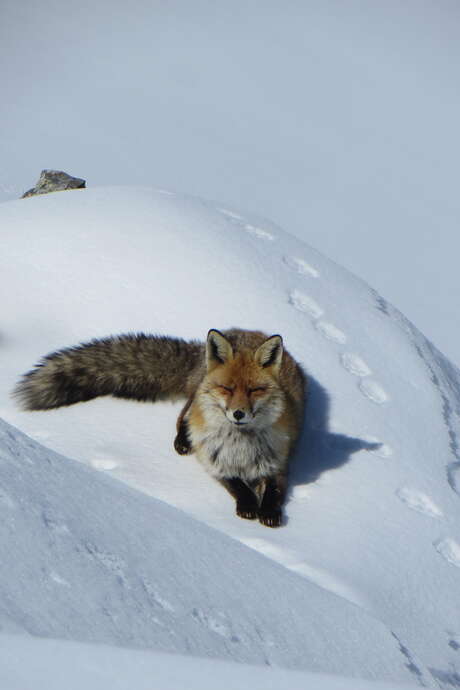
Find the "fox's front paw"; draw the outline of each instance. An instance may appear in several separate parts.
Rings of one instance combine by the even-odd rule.
[[[259,521],[264,525],[272,528],[281,526],[282,522],[282,513],[281,509],[275,509],[267,510],[259,509],[258,514]]]
[[[257,518],[257,506],[255,502],[242,501],[238,501],[236,507],[236,513],[240,518],[246,519],[253,520]]]
[[[176,451],[179,455],[189,455],[192,451],[192,447],[186,435],[179,432],[176,437],[174,441],[174,447]]]

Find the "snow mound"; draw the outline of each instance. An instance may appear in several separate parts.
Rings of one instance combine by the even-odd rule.
[[[386,627],[415,682],[455,687],[460,672],[458,650],[452,642],[460,632],[455,603],[460,597],[460,373],[402,315],[371,288],[334,263],[268,221],[222,205],[145,188],[99,188],[5,203],[0,208],[3,245],[0,275],[2,294],[8,295],[1,323],[0,415],[57,452],[76,459],[168,503],[283,565],[279,579],[301,576],[315,591],[362,614]],[[190,458],[177,457],[171,449],[178,407],[164,404],[155,406],[105,399],[47,413],[20,413],[8,396],[18,378],[46,352],[88,339],[126,331],[145,331],[203,339],[208,329],[233,326],[281,333],[290,352],[302,363],[310,376],[310,397],[304,433],[292,467],[286,526],[276,531],[234,517],[232,499]],[[337,657],[339,666],[348,662],[358,676],[362,650],[368,648],[368,662],[393,666],[392,647],[367,646],[367,633],[356,637],[347,613],[339,616],[342,628],[360,651]],[[311,622],[313,618],[298,591],[296,608]],[[320,663],[332,664],[330,653]],[[265,589],[265,574],[258,586]]]
[[[363,611],[286,571],[253,551],[159,501],[139,493],[117,481],[48,450],[0,420],[0,549],[9,558],[0,575],[0,626],[6,632],[21,632],[36,636],[62,638],[179,653],[365,677],[406,680],[410,677],[395,641],[386,628]],[[370,657],[362,639],[382,653]]]

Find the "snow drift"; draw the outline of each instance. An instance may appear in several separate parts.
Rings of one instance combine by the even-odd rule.
[[[69,583],[66,563],[77,568],[79,586],[97,592],[88,597],[89,614],[80,628],[58,617],[38,614],[50,576],[41,580],[33,575],[34,586],[19,588],[21,563],[26,570],[28,547],[15,554],[18,570],[4,576],[9,625],[43,635],[114,642],[262,662],[266,651],[248,621],[263,616],[269,592],[274,597],[271,620],[256,626],[272,633],[283,620],[288,621],[269,654],[278,655],[275,664],[402,681],[409,678],[430,687],[459,685],[459,612],[455,609],[460,593],[460,373],[395,309],[364,283],[268,221],[200,199],[180,198],[162,190],[102,187],[7,203],[0,207],[3,247],[0,278],[6,303],[1,321],[0,413],[8,421],[54,450],[107,473],[209,525],[222,534],[208,530],[198,546],[189,534],[201,535],[207,526],[116,484],[110,479],[53,456],[53,473],[59,465],[61,492],[55,491],[53,509],[81,530],[60,556],[39,546],[58,538],[43,518],[44,491],[51,480],[44,474],[27,484],[27,500],[36,512],[21,523],[20,535],[40,551],[42,564]],[[17,410],[8,396],[19,375],[52,349],[123,331],[150,331],[201,340],[211,326],[220,329],[236,326],[281,333],[289,350],[304,365],[311,379],[305,430],[292,469],[287,525],[276,531],[235,518],[232,502],[192,459],[176,457],[172,449],[176,406],[155,406],[105,399],[47,413],[23,413]],[[148,623],[147,595],[134,577],[140,559],[150,582],[169,582],[167,599],[170,603],[180,592],[172,567],[159,574],[149,557],[163,544],[175,560],[189,541],[197,559],[193,572],[182,571],[190,582],[184,601],[193,601],[193,593],[207,573],[209,552],[219,554],[214,563],[221,589],[208,610],[202,601],[191,607],[202,612],[189,627],[157,617],[182,641],[166,643],[169,633],[156,636]],[[223,613],[226,630],[240,626],[228,639],[214,630],[199,651],[190,641],[201,620]],[[108,567],[117,594],[106,604],[105,625],[98,621],[96,601],[102,596]],[[14,505],[20,505],[16,474],[10,467],[1,486]],[[249,576],[231,602],[224,597],[235,588],[234,569],[222,566],[236,552],[238,578]],[[87,514],[76,500],[69,500],[94,488]],[[240,609],[250,582],[252,603],[245,619]],[[17,446],[32,444],[11,431],[10,455]],[[223,533],[284,566],[283,569],[224,536]],[[66,585],[61,586],[63,609],[73,601]],[[174,544],[169,541],[171,524],[182,534]],[[232,635],[248,642],[236,653]],[[152,522],[164,522],[169,528],[151,529]],[[112,492],[124,496],[120,510]],[[204,548],[210,531],[213,549]],[[70,477],[80,477],[77,491]],[[48,621],[42,630],[36,620]]]

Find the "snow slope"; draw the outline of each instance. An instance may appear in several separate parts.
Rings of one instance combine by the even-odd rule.
[[[57,168],[87,179],[89,185],[152,184],[225,201],[241,208],[263,213],[369,282],[396,305],[449,357],[460,364],[460,322],[456,308],[460,206],[458,187],[460,91],[457,87],[460,58],[460,7],[457,0],[392,0],[364,3],[360,0],[267,0],[263,2],[194,0],[137,0],[135,13],[125,0],[81,0],[70,7],[59,0],[2,0],[0,7],[0,61],[3,66],[0,118],[0,199],[17,198],[34,184],[42,168]]]
[[[2,631],[157,650],[257,664],[299,668],[365,678],[407,680],[411,677],[397,643],[385,626],[360,609],[297,577],[251,550],[161,502],[138,493],[111,478],[50,452],[2,421],[0,428],[1,509],[0,538],[2,553],[8,553],[8,565],[0,576],[0,623]],[[380,649],[379,655],[369,655],[369,649]]]
[[[256,590],[248,619],[261,614],[260,592],[284,591],[272,602],[278,611],[276,627],[285,614],[293,631],[298,620],[297,641],[309,640],[301,651],[290,639],[278,664],[401,681],[410,676],[415,683],[448,688],[459,684],[460,507],[459,372],[397,310],[348,272],[271,223],[216,204],[148,188],[99,188],[9,202],[0,207],[3,247],[0,276],[2,294],[8,295],[1,326],[0,416],[49,447],[115,477],[177,508],[284,566],[283,570],[248,550],[238,551],[243,567]],[[294,462],[286,525],[277,531],[234,517],[232,499],[190,458],[179,457],[172,451],[176,405],[153,406],[106,399],[47,413],[21,413],[8,396],[18,377],[48,351],[97,336],[136,329],[203,339],[209,327],[224,328],[234,325],[282,333],[288,350],[302,362],[310,376],[310,399],[305,431]],[[83,557],[100,567],[99,551],[129,564],[136,555],[140,536],[128,556],[129,539],[114,542],[107,520],[119,520],[118,510],[105,510],[94,522],[94,531]],[[141,533],[149,539],[143,558],[166,537],[165,530],[148,532],[149,520],[144,520]],[[336,641],[336,652],[309,655],[310,642],[319,645],[321,639]],[[260,649],[252,637],[241,660],[261,660]],[[114,642],[94,635],[64,634],[58,627],[42,634]],[[243,548],[222,535],[214,537],[224,553]],[[121,532],[129,536],[136,526],[129,510],[121,514],[131,527]],[[270,567],[276,572],[278,588],[268,587]],[[192,590],[207,569],[197,566]],[[26,630],[20,616],[11,615],[8,620]],[[211,655],[227,656],[221,652],[225,642],[218,649],[210,642]],[[239,607],[232,603],[228,616],[233,622]],[[138,496],[142,510],[155,505]],[[15,591],[15,606],[21,606],[21,592]],[[98,483],[109,479],[87,473]],[[106,486],[106,505],[114,505]],[[23,524],[26,534],[32,529],[33,521]],[[345,654],[340,651],[344,638],[349,646]],[[313,633],[310,628],[317,619],[322,623]],[[60,511],[67,505],[55,498]],[[70,482],[63,470],[62,483]]]
[[[159,689],[164,690],[214,690],[216,682],[227,690],[239,690],[243,687],[250,687],[254,690],[314,690],[319,687],[323,690],[403,690],[413,686],[379,683],[331,676],[231,663],[187,656],[169,655],[150,651],[132,650],[96,645],[5,635],[0,635],[0,685],[3,690],[35,690],[43,688],[47,690],[99,690],[124,690],[133,687],[137,690]]]

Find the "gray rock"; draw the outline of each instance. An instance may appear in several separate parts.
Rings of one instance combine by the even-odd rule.
[[[79,178],[73,177],[62,171],[50,170],[43,170],[37,183],[35,186],[23,194],[22,198],[58,191],[73,189],[84,188],[86,187],[86,181]]]

